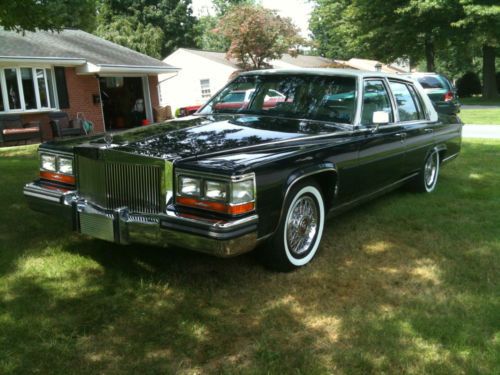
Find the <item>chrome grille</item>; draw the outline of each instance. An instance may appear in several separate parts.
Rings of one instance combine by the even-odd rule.
[[[131,212],[144,213],[159,213],[162,209],[162,168],[152,165],[107,162],[79,156],[77,161],[78,169],[78,180],[79,192],[82,197],[102,207],[109,209],[115,209],[127,206]]]

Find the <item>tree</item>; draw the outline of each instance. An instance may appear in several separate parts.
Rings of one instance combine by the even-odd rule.
[[[179,47],[190,47],[195,46],[195,28],[196,20],[192,13],[191,0],[123,0],[119,1],[107,0],[100,0],[97,24],[96,34],[106,39],[161,59]]]
[[[302,39],[299,35],[297,27],[295,27],[289,18],[282,18],[273,10],[266,9],[259,5],[249,5],[246,4],[232,7],[225,16],[221,18],[216,31],[230,39],[231,43],[227,53],[227,58],[236,58],[244,68],[254,68],[256,69],[266,67],[266,61],[281,58],[283,54],[291,48],[303,43]]]
[[[25,31],[35,31],[36,29],[58,31],[64,28],[77,28],[89,31],[93,30],[95,24],[96,8],[95,0],[24,0],[20,1],[10,0],[0,0],[0,23],[6,30]]]
[[[498,96],[498,90],[496,84],[496,69],[495,65],[496,55],[496,50],[500,45],[500,7],[497,0],[459,0],[463,10],[462,17],[454,25],[465,33],[471,35],[476,44],[481,46],[483,61],[482,69],[483,83],[483,97],[490,98],[494,98]]]
[[[402,57],[406,57],[413,61],[417,61],[425,57],[427,64],[428,71],[435,71],[435,51],[445,45],[453,30],[450,24],[458,8],[452,2],[444,0],[393,0],[389,2],[385,0],[317,0],[317,6],[314,10],[311,19],[311,28],[315,39],[319,45],[319,51],[325,51],[328,57],[341,58],[346,58],[354,56],[365,57],[390,62]]]
[[[233,6],[244,4],[255,4],[255,0],[214,0],[212,1],[215,11],[215,15],[208,14],[200,16],[195,27],[196,34],[195,41],[198,48],[205,50],[225,52],[229,49],[231,43],[230,39],[221,34],[217,29],[220,18],[224,16]]]

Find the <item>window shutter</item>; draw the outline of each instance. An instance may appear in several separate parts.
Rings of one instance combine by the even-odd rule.
[[[65,75],[65,67],[54,67],[55,76],[59,107],[61,109],[67,109],[70,107],[69,103],[69,99]]]

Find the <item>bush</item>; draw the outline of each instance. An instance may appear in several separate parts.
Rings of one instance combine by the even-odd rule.
[[[473,95],[481,94],[482,90],[481,83],[479,77],[476,73],[472,72],[466,72],[461,78],[457,80],[457,84],[456,84],[459,97],[465,98],[466,97],[470,97]]]

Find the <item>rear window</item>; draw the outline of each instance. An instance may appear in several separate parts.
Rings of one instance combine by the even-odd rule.
[[[424,76],[422,77],[418,77],[417,79],[424,89],[447,89],[449,88],[447,82],[442,77],[436,76]]]

